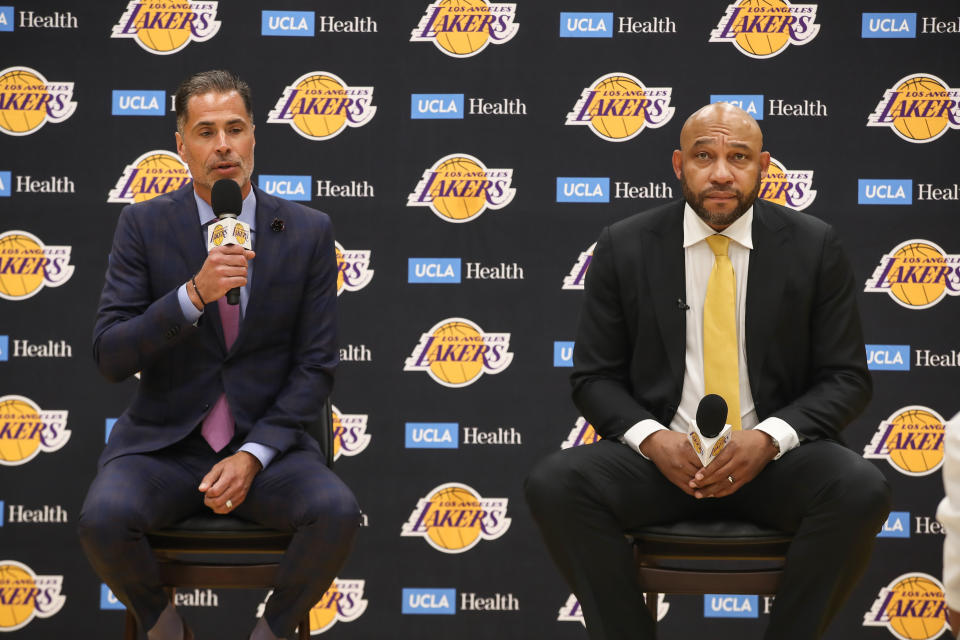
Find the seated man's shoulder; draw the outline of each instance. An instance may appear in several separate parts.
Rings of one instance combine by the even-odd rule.
[[[682,220],[683,200],[667,203],[629,216],[614,223],[609,226],[611,235],[630,234],[645,230],[657,230],[666,224],[680,224]]]

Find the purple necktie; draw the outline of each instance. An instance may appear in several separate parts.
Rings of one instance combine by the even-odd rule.
[[[202,435],[210,445],[214,451],[218,452],[226,446],[232,438],[234,433],[234,420],[229,408],[225,394],[221,394],[213,408],[204,419],[201,430]],[[238,334],[240,305],[228,305],[225,295],[217,301],[227,350],[231,348]]]

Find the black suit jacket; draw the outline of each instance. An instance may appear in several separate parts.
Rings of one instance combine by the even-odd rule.
[[[797,430],[801,442],[824,438],[839,440],[839,431],[863,410],[872,392],[856,299],[857,290],[852,271],[833,228],[818,219],[760,199],[755,201],[745,314],[745,344],[750,382],[759,420],[776,415]],[[574,402],[603,438],[617,438],[637,422],[650,417],[667,426],[679,407],[684,373],[686,312],[681,307],[686,294],[682,220],[685,201],[679,200],[617,222],[601,232],[586,279],[586,294],[575,343],[572,381]]]
[[[102,374],[114,382],[142,372],[131,406],[119,417],[100,460],[101,464],[121,455],[158,450],[181,440],[193,430],[222,392],[227,394],[239,439],[268,445],[282,453],[294,447],[319,450],[315,439],[304,432],[304,425],[316,422],[331,390],[339,357],[336,328],[337,266],[332,225],[326,214],[257,190],[255,260],[249,301],[236,341],[227,351],[217,304],[210,300],[197,327],[185,321],[176,290],[201,268],[207,254],[205,232],[200,226],[192,183],[178,190],[123,209],[117,224],[93,335],[94,355]],[[271,229],[274,218],[283,220],[284,231]]]

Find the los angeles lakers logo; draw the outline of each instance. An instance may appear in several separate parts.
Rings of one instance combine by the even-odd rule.
[[[960,255],[950,255],[930,240],[914,239],[903,242],[882,258],[879,265],[865,285],[864,292],[886,293],[901,306],[916,310],[926,309],[940,302],[947,295],[960,296]]]
[[[12,560],[0,560],[0,592],[3,596],[0,600],[0,632],[13,632],[26,626],[35,618],[48,618],[59,612],[65,603],[66,597],[61,594],[63,575],[36,575],[28,565]]]
[[[250,238],[250,234],[248,228],[242,223],[238,223],[233,227],[233,231],[232,233],[235,243],[241,245],[248,245]]]
[[[368,414],[344,414],[336,406],[332,406],[334,457],[335,461],[343,455],[354,456],[362,452],[370,443],[371,435],[366,433],[368,418]]]
[[[890,582],[888,586],[881,589],[870,610],[864,614],[863,626],[886,627],[893,636],[901,640],[931,640],[938,637],[948,628],[947,619],[947,611],[942,584],[934,577],[924,573],[914,572],[901,575]]]
[[[502,536],[511,525],[511,518],[507,517],[508,498],[483,498],[471,487],[458,483],[446,483],[431,490],[425,498],[421,498],[402,529],[401,536],[410,537],[423,537],[433,548],[445,553],[462,553],[474,547],[482,540],[493,540]]]
[[[786,0],[740,0],[729,5],[724,15],[711,33],[710,42],[730,42],[743,54],[756,59],[766,59],[780,54],[791,44],[800,46],[811,42],[819,32],[820,25],[816,24],[817,4],[792,4]]]
[[[561,445],[561,449],[565,449],[578,446],[591,444],[600,440],[601,438],[597,433],[592,425],[582,417],[578,417],[573,428]]]
[[[222,224],[218,223],[213,226],[211,234],[211,239],[212,243],[216,246],[221,246],[226,239],[226,229]]]
[[[583,290],[587,271],[593,258],[593,253],[596,246],[596,241],[584,251],[580,253],[577,261],[567,276],[564,277],[563,282],[562,289],[567,290]]]
[[[424,172],[414,191],[408,195],[407,206],[419,206],[428,207],[445,222],[462,223],[478,218],[486,209],[500,210],[513,200],[516,190],[511,187],[513,169],[489,169],[478,159],[468,154],[457,153],[445,156]]]
[[[513,353],[509,351],[510,333],[487,333],[470,320],[462,318],[448,318],[437,323],[429,331],[422,334],[419,342],[405,362],[404,371],[425,371],[436,382],[444,386],[455,388],[468,386],[476,381],[485,373],[492,375],[500,373],[509,366],[513,358]]]
[[[191,181],[191,176],[187,165],[173,152],[162,150],[152,150],[146,152],[127,165],[108,196],[108,203],[133,203],[147,201],[157,196],[177,190]]]
[[[35,458],[41,452],[50,453],[61,449],[71,437],[71,431],[67,429],[68,411],[62,410],[43,410],[28,398],[16,395],[0,396],[0,466],[16,466],[24,464]]]
[[[364,597],[365,580],[359,580],[335,578],[333,582],[317,603],[311,608],[309,616],[310,635],[318,635],[328,630],[338,622],[348,623],[358,619],[367,610],[368,602]],[[264,601],[258,605],[257,618],[262,617],[265,609],[266,603],[273,594],[273,590],[269,590]]]
[[[45,287],[59,287],[68,281],[74,273],[74,266],[69,263],[72,250],[71,246],[47,246],[38,238],[29,232],[16,230],[0,233],[0,298],[14,301],[27,299],[35,295]]]
[[[900,138],[913,143],[926,143],[940,138],[947,130],[960,128],[960,89],[950,88],[945,81],[931,74],[917,73],[905,77],[895,83],[891,89],[886,90],[874,111],[868,118],[867,126],[882,127],[890,127]]]
[[[813,176],[813,171],[801,170],[788,170],[782,163],[771,157],[768,169],[762,177],[759,198],[799,210],[803,210],[808,207],[815,199],[817,192],[812,188]]]
[[[582,91],[580,98],[567,116],[565,124],[588,126],[592,132],[602,139],[614,142],[626,141],[634,138],[646,128],[658,128],[670,121],[675,109],[670,105],[672,88],[645,87],[636,77],[626,73],[609,73],[597,79],[593,84]]]
[[[506,43],[516,35],[520,24],[515,22],[516,14],[516,3],[492,3],[485,0],[441,0],[428,6],[417,27],[411,33],[410,42],[433,42],[438,49],[447,55],[457,58],[471,57],[481,52],[490,44],[498,45]]]
[[[945,419],[932,409],[922,406],[915,405],[905,407],[895,412],[886,420],[881,422],[871,442],[864,447],[864,457],[870,459],[886,459],[892,467],[906,475],[913,476],[928,475],[938,470],[943,464],[944,453]]]
[[[285,89],[268,116],[267,123],[289,124],[299,135],[312,140],[326,140],[337,136],[348,127],[355,128],[365,125],[372,119],[378,107],[372,105],[374,87],[352,87],[336,75],[323,71],[312,71],[301,76]]]
[[[374,272],[370,267],[371,250],[347,250],[339,242],[335,242],[335,249],[338,267],[337,290],[338,296],[345,291],[354,292],[366,287],[373,278]]]
[[[218,1],[178,0],[130,0],[126,10],[112,30],[111,38],[132,38],[143,49],[156,55],[167,55],[175,53],[183,49],[191,42],[204,42],[216,35],[222,23],[216,20]]]
[[[566,602],[560,609],[558,614],[557,621],[562,622],[578,622],[586,627],[584,616],[579,602],[574,594],[570,594]],[[658,594],[657,620],[662,621],[670,608],[670,604],[666,602],[664,594]],[[646,593],[644,597],[646,600]]]
[[[12,136],[25,136],[36,132],[48,122],[59,123],[69,118],[75,111],[77,103],[72,101],[74,82],[47,81],[38,71],[28,67],[14,66],[0,71],[0,131]]]

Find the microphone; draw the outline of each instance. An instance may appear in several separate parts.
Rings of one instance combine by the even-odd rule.
[[[709,394],[702,399],[697,410],[696,419],[687,435],[690,443],[704,467],[705,467],[716,457],[729,441],[733,426],[726,424],[728,409],[726,402],[721,396],[714,394]]]
[[[211,191],[211,204],[219,222],[215,225],[211,225],[208,229],[208,251],[214,247],[226,244],[238,244],[248,249],[252,248],[250,241],[250,229],[243,223],[239,222],[237,218],[242,208],[242,196],[240,187],[236,182],[225,177],[215,182]],[[240,292],[239,287],[234,287],[227,292],[227,302],[232,305],[239,304]]]

